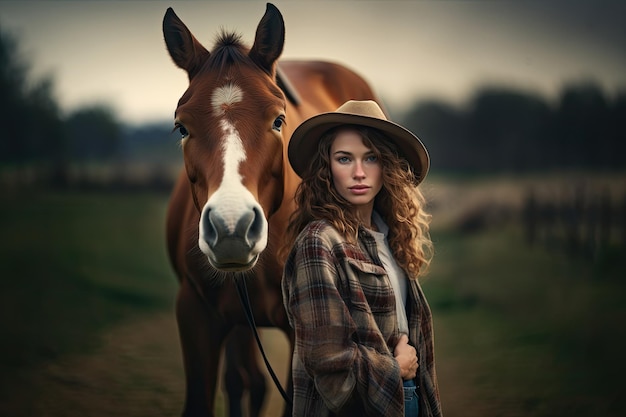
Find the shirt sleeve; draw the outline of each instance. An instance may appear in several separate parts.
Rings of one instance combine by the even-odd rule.
[[[388,351],[381,351],[370,346],[359,343],[356,325],[338,287],[338,275],[337,264],[329,245],[317,236],[310,236],[297,242],[292,252],[293,257],[288,261],[284,278],[286,305],[291,322],[296,334],[296,351],[307,372],[314,381],[317,390],[329,409],[336,413],[349,403],[360,402],[368,414],[390,416],[403,415],[403,399],[402,382],[399,366],[388,348],[381,334],[380,344]]]

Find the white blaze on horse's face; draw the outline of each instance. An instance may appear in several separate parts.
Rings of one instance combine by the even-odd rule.
[[[255,265],[259,255],[266,248],[268,235],[268,225],[261,206],[247,188],[243,185],[239,167],[246,159],[246,153],[238,131],[226,116],[226,110],[243,99],[243,91],[234,84],[228,84],[214,91],[211,102],[214,115],[219,117],[222,130],[223,175],[221,184],[204,205],[201,215],[199,227],[199,247],[216,269],[227,271],[237,271],[248,270]]]

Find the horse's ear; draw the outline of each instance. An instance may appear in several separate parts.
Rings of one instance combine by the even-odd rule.
[[[249,57],[260,67],[273,77],[275,73],[275,64],[282,52],[284,44],[285,34],[284,20],[279,10],[272,3],[267,3],[266,11],[257,28],[255,39],[254,43],[249,53]]]
[[[187,71],[190,79],[197,73],[202,63],[206,61],[210,54],[196,39],[170,6],[166,11],[163,22],[163,32],[165,41],[169,54],[177,66]]]

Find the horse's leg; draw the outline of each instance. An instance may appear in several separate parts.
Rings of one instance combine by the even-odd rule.
[[[252,332],[250,329],[246,329],[249,342],[246,351],[247,365],[248,375],[250,379],[249,395],[250,413],[250,417],[259,417],[266,398],[266,378],[259,366],[259,360],[258,349]]]
[[[245,370],[241,352],[243,349],[243,344],[247,342],[244,337],[243,341],[241,336],[243,336],[241,328],[236,326],[228,337],[225,343],[225,364],[224,389],[227,397],[228,407],[228,413],[230,417],[243,417],[242,404],[242,399],[244,391],[250,387],[244,374]]]
[[[249,392],[249,417],[255,417],[259,416],[265,400],[266,388],[265,378],[258,365],[257,350],[252,332],[248,327],[238,326],[233,329],[226,342],[225,357],[225,387],[228,397],[230,417],[242,417],[241,399],[246,388]]]
[[[183,280],[179,289],[176,306],[176,311],[186,377],[186,394],[183,417],[209,417],[213,416],[219,363],[221,347],[225,333],[224,326],[218,322],[217,314],[211,318],[209,309],[188,281]]]

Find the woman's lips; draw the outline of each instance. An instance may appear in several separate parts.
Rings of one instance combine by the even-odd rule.
[[[369,186],[363,185],[354,185],[356,186],[349,187],[350,191],[354,194],[360,195],[363,194],[367,193],[370,188]]]

